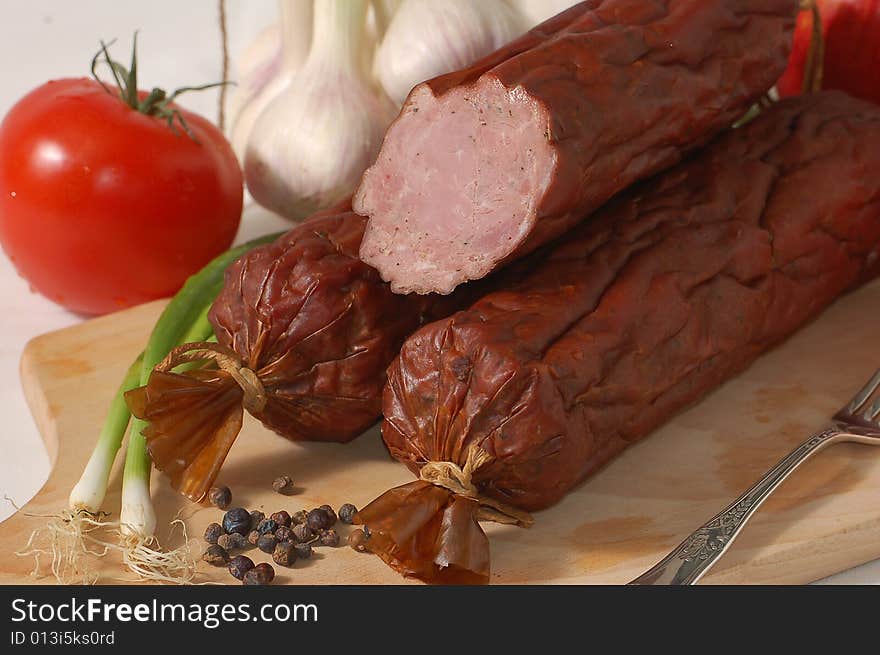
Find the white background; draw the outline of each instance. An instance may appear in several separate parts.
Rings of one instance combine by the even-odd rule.
[[[18,1],[0,1],[0,65],[3,71],[0,86],[0,116],[4,115],[16,100],[36,86],[52,78],[87,75],[89,61],[101,39],[119,38],[113,51],[122,62],[127,61],[133,30],[139,30],[139,72],[141,89],[159,86],[167,89],[216,81],[221,78],[221,51],[216,0],[154,0],[136,3],[132,0]],[[5,255],[0,254],[0,406],[3,415],[0,437],[0,499],[5,493],[21,506],[39,490],[49,473],[49,461],[22,395],[18,379],[18,362],[25,343],[36,335],[77,323],[82,319],[30,292],[26,283],[17,276]],[[227,0],[229,43],[233,60],[260,30],[274,19],[276,8],[274,0]],[[257,208],[247,209],[239,240],[277,229],[280,222]],[[880,560],[828,579],[836,583],[880,583]],[[180,104],[216,120],[217,112],[216,90],[183,96]],[[13,511],[11,506],[0,500],[0,521]]]

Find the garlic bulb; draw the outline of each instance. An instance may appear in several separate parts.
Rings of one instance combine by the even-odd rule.
[[[262,30],[242,54],[235,67],[235,81],[234,92],[229,95],[226,106],[226,114],[230,119],[229,135],[232,136],[239,114],[244,106],[277,75],[281,67],[282,57],[281,28],[276,22]]]
[[[238,64],[238,83],[230,105],[229,138],[237,157],[243,165],[247,143],[256,120],[267,106],[286,89],[293,77],[306,59],[311,43],[312,15],[312,0],[279,0],[280,25],[269,27],[260,34],[242,56]]]
[[[402,0],[372,0],[371,5],[371,9],[375,23],[377,35],[381,38],[387,30],[393,16],[401,4]]]
[[[298,219],[341,200],[353,191],[363,172],[375,157],[386,129],[397,112],[389,100],[374,93],[364,73],[363,58],[370,46],[365,42],[366,0],[315,0],[312,45],[305,63],[286,88],[258,117],[248,142],[244,170],[248,189],[258,203],[289,218]]]
[[[363,63],[364,69],[367,73],[371,83],[378,92],[384,93],[372,72],[372,65],[375,60],[375,54],[394,14],[403,0],[370,0],[367,15],[366,39],[368,44]]]
[[[521,17],[503,0],[404,0],[394,15],[376,54],[374,72],[388,95],[398,104],[402,104],[409,92],[416,84],[441,74],[463,68],[500,47],[525,31]]]
[[[519,13],[523,20],[526,29],[530,29],[576,4],[578,0],[508,0],[509,4]]]

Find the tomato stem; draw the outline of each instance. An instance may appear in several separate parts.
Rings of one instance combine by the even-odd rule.
[[[126,67],[111,58],[109,48],[116,42],[116,38],[107,43],[100,41],[100,49],[92,59],[90,68],[92,77],[110,94],[118,97],[132,109],[146,115],[166,120],[170,130],[177,132],[176,122],[191,139],[198,142],[181,113],[172,103],[177,97],[186,92],[204,90],[233,83],[228,81],[224,81],[196,86],[189,86],[177,88],[169,94],[162,88],[154,87],[143,99],[139,98],[137,72],[137,30],[134,34],[130,68]],[[116,93],[99,77],[97,70],[98,66],[103,63],[109,67],[117,88]]]
[[[807,55],[801,89],[801,94],[812,93],[821,90],[824,70],[825,46],[821,14],[816,0],[801,0],[800,5],[802,11],[807,10],[811,12],[811,18],[812,22],[810,43]]]

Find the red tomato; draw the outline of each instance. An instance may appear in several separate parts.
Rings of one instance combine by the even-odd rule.
[[[817,0],[821,18],[825,45],[822,88],[837,89],[858,97],[880,104],[880,0]],[[812,25],[812,12],[803,10],[799,15],[795,32],[794,44],[788,68],[778,83],[779,92],[783,97],[800,93],[810,44]]]
[[[218,129],[200,116],[180,110],[195,140],[178,128],[172,131],[165,120],[138,112],[91,79],[64,79],[46,83],[18,101],[0,125],[0,242],[21,275],[39,292],[75,312],[101,314],[175,293],[189,276],[231,245],[240,220],[243,198],[242,174],[232,149]]]

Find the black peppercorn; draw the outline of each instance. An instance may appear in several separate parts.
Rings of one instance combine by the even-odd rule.
[[[245,577],[246,573],[254,568],[254,562],[249,557],[242,555],[238,555],[231,559],[228,564],[228,569],[231,575],[237,579],[241,580]]]
[[[346,524],[352,524],[354,517],[357,512],[356,506],[350,503],[346,503],[339,507],[338,516],[339,520]]]
[[[287,567],[292,566],[298,557],[294,544],[290,542],[279,542],[276,546],[272,554],[273,560],[279,565]]]
[[[316,508],[308,512],[308,526],[314,530],[325,529],[331,527],[335,521],[332,521],[328,513],[323,508]]]
[[[315,534],[313,530],[306,524],[301,524],[293,527],[292,533],[295,541],[301,543],[309,542],[314,538]]]
[[[204,534],[204,539],[206,543],[213,544],[217,544],[218,539],[223,533],[223,528],[217,523],[210,523],[207,527]]]
[[[304,510],[299,510],[293,515],[292,520],[292,525],[298,525],[303,524],[307,522],[308,513]]]
[[[291,515],[286,511],[282,510],[272,514],[270,518],[276,522],[278,526],[290,527],[291,523]]]
[[[262,563],[250,569],[244,576],[243,581],[244,585],[266,585],[271,583],[275,575],[274,568],[267,563]]]
[[[312,553],[312,546],[307,543],[299,543],[293,545],[296,552],[298,558],[307,559],[311,557]]]
[[[338,533],[335,529],[329,529],[321,531],[319,541],[322,546],[337,547],[340,542],[340,537]]]
[[[231,490],[226,486],[219,487],[212,487],[208,493],[208,499],[211,504],[221,509],[225,509],[228,508],[231,502],[232,498]]]
[[[318,508],[324,510],[328,517],[330,523],[327,527],[332,527],[337,523],[338,518],[336,513],[330,505],[325,504]]]
[[[203,555],[202,559],[212,565],[217,566],[225,565],[230,559],[226,550],[217,544],[214,544],[209,546]]]
[[[270,564],[266,563],[262,563],[254,567],[262,570],[260,571],[265,571],[265,576],[269,582],[273,581],[275,577],[275,570]]]
[[[269,518],[261,521],[257,527],[257,531],[262,535],[275,532],[279,526],[273,519]]]
[[[359,552],[366,552],[366,542],[368,538],[364,531],[365,530],[358,529],[350,533],[347,540],[350,547]]]
[[[257,547],[263,552],[271,554],[274,550],[278,542],[273,533],[268,533],[260,536],[257,543]]]
[[[274,534],[276,538],[279,542],[289,541],[293,541],[293,534],[291,528],[282,526],[278,528]]]
[[[249,529],[252,530],[256,530],[260,522],[265,518],[265,514],[262,511],[256,510],[250,512],[250,517],[251,517]]]
[[[218,537],[218,544],[228,551],[246,548],[248,543],[245,537],[238,533],[230,533],[228,534],[224,534]]]
[[[261,534],[256,530],[251,530],[248,534],[247,539],[248,543],[256,547],[258,541]]]
[[[223,528],[228,533],[237,533],[245,536],[249,531],[251,518],[250,514],[246,509],[238,507],[227,511],[223,519]]]
[[[282,494],[287,494],[291,492],[293,488],[293,482],[290,476],[284,475],[275,479],[272,484],[272,487],[275,492]]]

